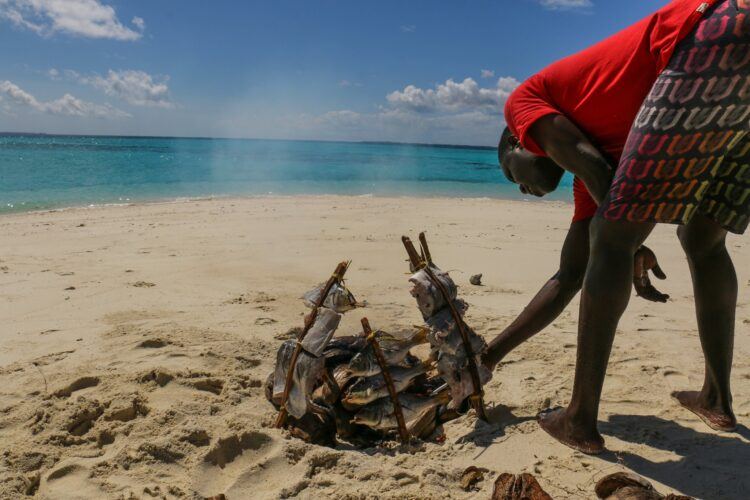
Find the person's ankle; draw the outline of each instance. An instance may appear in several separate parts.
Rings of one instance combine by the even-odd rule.
[[[591,412],[586,411],[577,405],[571,403],[565,410],[565,419],[569,432],[579,435],[579,437],[591,438],[600,437],[597,426],[597,420],[595,416],[592,419]]]
[[[718,389],[708,385],[704,385],[698,396],[699,403],[706,408],[721,411],[728,414],[733,414],[732,406],[732,399],[731,395],[722,396],[722,391],[718,390]]]

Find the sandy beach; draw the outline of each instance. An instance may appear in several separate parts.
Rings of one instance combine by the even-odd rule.
[[[454,277],[470,307],[466,321],[488,340],[504,329],[557,268],[559,251],[573,210],[568,204],[478,199],[422,199],[325,196],[221,199],[0,215],[0,499],[32,495],[47,499],[100,498],[199,498],[224,493],[227,499],[306,498],[489,498],[497,473],[531,472],[554,498],[592,498],[595,480],[615,471],[629,470],[648,478],[662,493],[675,492],[710,499],[745,499],[750,491],[750,276],[750,238],[730,237],[728,246],[735,259],[740,285],[733,385],[739,432],[717,434],[669,398],[674,389],[699,389],[704,374],[687,265],[672,227],[659,227],[649,241],[670,279],[656,286],[672,296],[668,305],[654,304],[633,297],[618,332],[604,389],[600,425],[610,451],[599,457],[584,456],[555,442],[537,427],[533,416],[546,406],[566,403],[572,387],[578,304],[577,299],[550,328],[515,351],[497,368],[486,390],[492,424],[479,423],[473,413],[445,425],[445,443],[419,443],[407,449],[393,444],[362,450],[343,444],[335,450],[306,444],[271,426],[276,413],[264,397],[262,383],[272,368],[276,350],[291,328],[301,326],[305,310],[299,295],[328,277],[338,261],[352,259],[347,285],[369,307],[346,315],[338,333],[355,333],[364,314],[377,329],[420,324],[421,317],[408,291],[406,258],[399,236],[427,230],[435,260]],[[461,472],[471,464],[489,469],[479,491],[465,492],[460,485]],[[469,285],[469,275],[484,273],[484,287]]]

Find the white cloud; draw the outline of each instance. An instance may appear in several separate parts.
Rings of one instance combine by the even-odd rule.
[[[412,33],[416,31],[416,25],[401,25],[400,28],[401,31],[405,33]]]
[[[138,28],[141,32],[145,30],[145,22],[143,18],[136,16],[131,20],[132,24]]]
[[[145,24],[142,18],[134,17],[132,21],[135,29],[126,26],[119,21],[115,9],[111,6],[102,4],[100,0],[0,0],[0,18],[4,18],[17,26],[31,30],[40,35],[50,35],[59,32],[77,36],[128,41],[136,40],[141,38]]]
[[[115,97],[135,106],[142,106],[166,108],[172,108],[176,105],[171,101],[169,88],[167,82],[169,77],[155,78],[144,71],[130,70],[115,71],[110,69],[106,76],[95,75],[91,76],[83,76],[72,70],[66,70],[66,76],[85,84],[91,85],[101,90],[109,96]]]
[[[101,105],[80,100],[69,94],[66,94],[61,98],[51,101],[44,102],[40,101],[30,94],[11,82],[7,81],[0,81],[0,92],[6,96],[17,105],[24,106],[38,112],[59,115],[102,118],[124,118],[132,116],[127,113],[111,106],[109,104]]]
[[[594,6],[591,0],[538,0],[542,6],[550,10],[576,10],[587,9]]]
[[[494,78],[495,74],[495,72],[493,70],[483,69],[481,71],[481,78],[485,78],[486,79],[490,78]]]
[[[425,89],[410,85],[399,91],[392,92],[385,97],[393,108],[405,109],[421,113],[480,111],[490,113],[498,113],[502,105],[519,82],[513,78],[503,77],[498,80],[495,88],[481,88],[473,78],[465,78],[461,83],[450,79],[434,88]]]
[[[355,87],[360,88],[358,87],[363,87],[363,84],[359,82],[356,82],[344,79],[340,81],[338,85],[343,88]]]
[[[386,103],[371,112],[361,112],[347,109],[330,111],[316,116],[302,115],[285,125],[301,134],[313,137],[339,139],[344,137],[350,140],[384,140],[388,141],[491,145],[496,143],[503,124],[502,113],[504,104],[510,94],[520,83],[514,77],[498,78],[493,87],[482,87],[469,77],[458,83],[450,79],[431,88],[422,88],[412,85],[386,95]]]

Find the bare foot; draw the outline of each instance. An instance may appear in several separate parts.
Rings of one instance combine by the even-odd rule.
[[[537,416],[537,420],[541,428],[561,443],[580,452],[591,455],[596,455],[601,453],[605,450],[603,437],[595,430],[593,432],[578,429],[570,422],[566,414],[566,409],[558,408],[546,410],[542,412]]]
[[[737,422],[735,416],[731,413],[727,413],[721,409],[709,407],[702,398],[700,392],[696,391],[674,391],[672,396],[680,405],[694,413],[705,423],[711,428],[717,431],[728,432],[732,432],[736,430]]]

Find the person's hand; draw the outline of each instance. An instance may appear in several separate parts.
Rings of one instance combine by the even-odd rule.
[[[670,296],[659,292],[651,283],[648,272],[651,271],[658,279],[662,280],[666,279],[666,275],[659,265],[656,257],[652,250],[645,246],[641,246],[634,256],[634,270],[633,283],[638,296],[650,301],[666,303]]]

